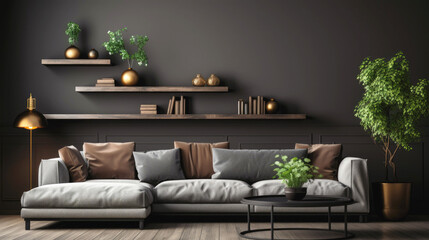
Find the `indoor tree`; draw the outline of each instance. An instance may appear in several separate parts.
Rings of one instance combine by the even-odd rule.
[[[81,32],[79,25],[73,22],[69,22],[67,25],[67,29],[65,30],[65,34],[69,37],[68,40],[68,41],[70,45],[74,45],[78,40],[79,33]]]
[[[397,182],[397,174],[396,165],[394,159],[399,149],[412,150],[411,143],[419,138],[421,134],[417,127],[418,122],[429,113],[428,89],[429,81],[425,79],[419,79],[415,85],[412,85],[409,78],[409,63],[402,52],[398,52],[394,57],[389,60],[382,58],[375,59],[365,58],[360,67],[361,73],[356,77],[363,86],[365,91],[362,98],[355,109],[355,116],[361,120],[360,123],[366,131],[369,131],[376,145],[381,147],[384,154],[385,176],[385,181],[389,181],[388,167],[392,168],[394,182]]]
[[[103,43],[104,48],[105,47],[109,54],[109,55],[118,54],[121,56],[122,60],[127,60],[129,68],[132,68],[133,62],[135,59],[140,67],[143,63],[146,67],[148,63],[148,59],[144,51],[144,47],[148,40],[148,36],[136,35],[132,35],[129,41],[131,45],[136,45],[137,49],[134,54],[130,54],[126,49],[123,37],[123,32],[127,30],[126,27],[113,32],[109,31],[107,32],[109,36],[109,41]]]

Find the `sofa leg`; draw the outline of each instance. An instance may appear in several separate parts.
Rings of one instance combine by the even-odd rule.
[[[30,230],[30,220],[26,219],[25,220],[25,230]]]
[[[359,215],[359,222],[362,223],[367,223],[368,221],[368,216],[366,215]]]
[[[144,229],[144,220],[140,220],[139,223],[139,229],[142,230]]]

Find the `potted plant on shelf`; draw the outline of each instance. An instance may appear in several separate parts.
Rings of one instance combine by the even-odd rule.
[[[375,59],[365,58],[360,67],[361,73],[356,77],[363,86],[365,90],[363,97],[355,108],[355,116],[359,118],[361,126],[367,131],[369,131],[376,145],[380,147],[384,155],[385,178],[380,187],[382,195],[381,198],[383,206],[382,212],[385,218],[389,220],[399,220],[407,216],[409,208],[409,204],[411,189],[411,183],[403,182],[398,181],[395,157],[399,149],[403,149],[408,151],[412,149],[410,144],[420,138],[421,134],[417,127],[417,122],[429,113],[428,90],[427,88],[429,81],[421,78],[416,85],[412,85],[409,79],[409,64],[402,52],[398,52],[394,57],[389,60],[382,58]],[[391,168],[392,176],[389,176],[389,168]]]
[[[126,49],[122,33],[128,29],[125,27],[114,32],[110,31],[107,32],[109,36],[109,41],[104,43],[103,45],[106,49],[110,55],[115,54],[119,54],[123,60],[127,60],[128,64],[128,69],[123,72],[121,76],[121,80],[122,84],[130,86],[138,84],[138,76],[137,72],[132,69],[134,61],[135,60],[140,67],[143,63],[146,67],[148,63],[148,59],[143,48],[148,40],[148,36],[135,35],[131,36],[130,41],[130,45],[136,45],[137,49],[134,54],[130,54]]]
[[[81,30],[78,24],[71,22],[70,21],[67,25],[67,30],[66,28],[65,34],[69,37],[68,40],[68,41],[70,45],[65,51],[65,58],[70,59],[75,59],[79,58],[80,54],[80,50],[75,46],[75,43],[77,43],[79,34],[81,31]]]
[[[322,175],[317,175],[318,171],[318,167],[313,166],[310,159],[306,158],[302,160],[296,157],[295,157],[290,160],[286,160],[289,158],[285,156],[276,155],[276,158],[279,158],[283,161],[277,161],[272,165],[278,167],[273,170],[277,172],[273,178],[277,178],[282,180],[282,183],[286,185],[285,190],[285,194],[288,200],[301,200],[305,197],[307,192],[307,188],[302,185],[310,180],[310,182],[316,177],[322,177]]]

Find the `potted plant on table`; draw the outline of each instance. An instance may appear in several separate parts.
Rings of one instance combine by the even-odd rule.
[[[127,60],[128,64],[128,69],[123,72],[121,76],[121,80],[122,84],[130,86],[138,84],[138,76],[137,72],[132,69],[133,64],[135,59],[139,66],[143,65],[143,63],[146,67],[148,63],[148,59],[143,48],[148,40],[148,36],[135,35],[131,36],[130,41],[130,45],[136,45],[137,49],[134,54],[130,54],[126,49],[122,33],[128,29],[125,27],[114,32],[110,31],[107,32],[109,36],[109,41],[104,43],[103,45],[106,49],[110,55],[115,54],[119,54],[123,60]]]
[[[380,147],[384,155],[385,178],[380,187],[382,194],[383,214],[386,219],[393,220],[399,220],[403,218],[408,214],[411,189],[411,183],[403,182],[398,181],[395,157],[399,149],[412,150],[411,143],[419,139],[421,134],[417,127],[417,122],[429,113],[428,88],[429,81],[421,78],[416,85],[412,85],[409,79],[409,64],[402,52],[398,52],[394,57],[389,60],[382,58],[375,59],[365,58],[360,67],[361,71],[357,77],[359,81],[364,87],[365,91],[363,97],[355,109],[355,116],[361,120],[360,123],[366,131],[369,131],[376,145]],[[389,175],[389,167],[392,172],[392,176]]]
[[[322,175],[317,175],[318,171],[318,167],[316,167],[310,164],[311,160],[307,158],[301,159],[295,157],[289,160],[287,156],[276,155],[276,158],[280,158],[282,161],[276,161],[273,165],[278,167],[273,170],[277,172],[273,178],[277,178],[282,180],[282,183],[286,185],[285,190],[285,194],[288,200],[301,200],[305,197],[307,192],[307,188],[303,187],[303,184],[309,181],[311,182],[316,177],[322,177]]]
[[[65,34],[69,37],[68,40],[68,41],[70,45],[65,51],[65,58],[71,59],[75,59],[79,58],[80,54],[80,50],[75,46],[75,43],[77,43],[79,34],[81,31],[79,25],[73,22],[69,22],[67,25],[67,30],[66,28]]]

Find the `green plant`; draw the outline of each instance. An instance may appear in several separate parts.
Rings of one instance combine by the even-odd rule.
[[[322,177],[322,175],[314,175],[318,173],[318,168],[310,164],[311,160],[307,158],[305,158],[302,160],[296,157],[295,157],[288,161],[288,157],[284,156],[276,155],[275,157],[280,159],[283,161],[277,161],[271,166],[278,166],[273,171],[277,172],[273,178],[282,179],[282,183],[291,188],[298,188],[302,187],[302,185],[308,181],[312,181],[316,177]]]
[[[67,25],[67,30],[66,28],[65,34],[69,37],[68,40],[68,41],[70,45],[74,45],[78,40],[79,32],[80,34],[81,30],[78,24],[71,22],[70,21]]]
[[[125,45],[123,38],[123,32],[127,30],[126,27],[113,32],[109,31],[107,32],[109,36],[109,41],[102,44],[106,49],[110,55],[115,54],[119,54],[123,60],[127,60],[128,62],[129,68],[131,68],[135,59],[140,67],[143,63],[146,67],[148,63],[148,59],[145,53],[144,49],[143,49],[148,40],[148,36],[135,35],[131,36],[130,41],[130,45],[136,45],[137,49],[134,54],[131,54],[126,50]]]
[[[383,58],[372,60],[369,58],[365,58],[360,67],[361,73],[356,77],[363,86],[365,90],[362,98],[355,109],[355,116],[361,120],[360,123],[363,127],[365,131],[369,131],[376,145],[381,147],[384,154],[385,176],[385,180],[389,181],[388,167],[392,168],[394,180],[397,181],[396,166],[394,159],[398,149],[402,148],[408,151],[412,149],[410,144],[419,138],[421,134],[417,127],[417,122],[429,113],[428,90],[427,88],[429,81],[425,79],[420,79],[416,85],[411,84],[409,78],[409,64],[402,52],[399,52],[388,61]]]

